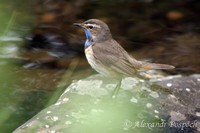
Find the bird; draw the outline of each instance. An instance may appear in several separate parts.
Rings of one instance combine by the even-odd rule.
[[[132,56],[114,39],[113,38],[110,30],[107,24],[104,22],[98,19],[89,19],[84,22],[80,23],[74,23],[75,26],[81,27],[84,31],[86,36],[86,40],[84,46],[85,54],[88,62],[93,69],[94,69],[99,73],[107,77],[112,77],[120,79],[123,76],[130,76],[132,77],[136,76],[141,78],[144,77],[140,75],[140,72],[143,71],[155,69],[171,69],[176,68],[172,65],[165,64],[161,64],[146,62],[137,60]]]

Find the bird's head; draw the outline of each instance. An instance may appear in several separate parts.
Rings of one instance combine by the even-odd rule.
[[[109,27],[108,28],[107,24],[100,20],[96,19],[90,19],[82,23],[74,23],[74,25],[78,26],[84,29],[86,36],[87,39],[92,40],[95,42],[100,42],[105,41],[113,37],[111,36],[113,35],[111,35]]]

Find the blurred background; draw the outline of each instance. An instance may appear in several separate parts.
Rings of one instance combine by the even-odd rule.
[[[65,89],[73,80],[77,80],[88,76],[96,72],[91,69],[86,60],[84,54],[84,48],[85,36],[83,30],[73,26],[73,22],[82,22],[91,18],[97,18],[103,20],[108,24],[115,39],[132,55],[137,59],[169,64],[176,66],[175,70],[165,71],[169,74],[181,74],[186,75],[200,73],[200,21],[199,17],[200,7],[200,1],[196,0],[162,0],[164,1],[156,0],[83,0],[20,0],[16,1],[12,0],[1,0],[0,9],[0,128],[2,133],[10,132],[32,117],[44,108],[55,102]]]

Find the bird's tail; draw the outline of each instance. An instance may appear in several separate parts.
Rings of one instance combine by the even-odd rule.
[[[171,65],[164,64],[150,63],[146,63],[146,62],[142,64],[142,68],[145,69],[149,70],[154,69],[174,69],[175,67]]]

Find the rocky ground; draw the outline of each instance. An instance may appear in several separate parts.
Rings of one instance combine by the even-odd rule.
[[[106,132],[114,132],[118,133],[137,132],[137,133],[144,132],[183,133],[200,133],[200,101],[199,97],[200,79],[200,75],[182,76],[178,75],[165,77],[163,78],[146,81],[137,78],[127,77],[122,80],[121,88],[116,98],[112,98],[113,89],[117,86],[117,81],[108,79],[99,75],[94,75],[84,79],[75,81],[68,87],[55,104],[43,110],[27,122],[15,130],[14,133],[25,133],[29,132],[40,133],[52,132],[57,133],[64,133],[95,132],[99,133]]]

